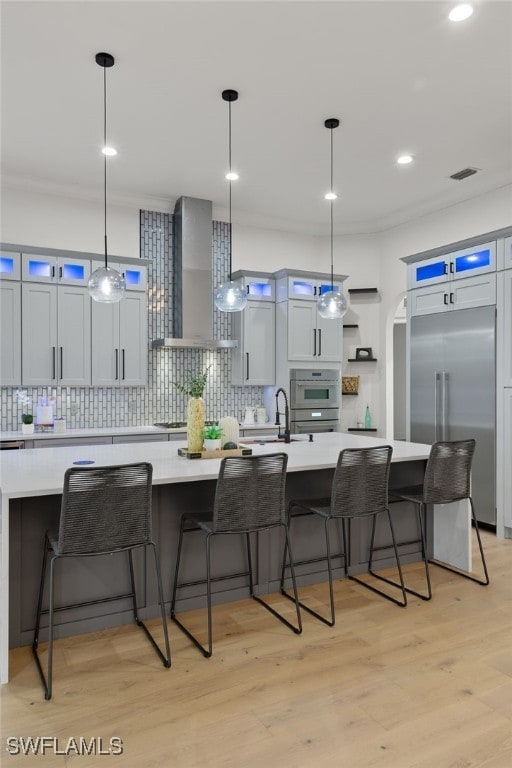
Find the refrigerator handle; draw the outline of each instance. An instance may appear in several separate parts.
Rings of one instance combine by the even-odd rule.
[[[448,405],[448,400],[447,396],[448,392],[448,378],[449,374],[447,372],[443,372],[442,377],[443,384],[442,393],[442,440],[447,440],[447,427]]]
[[[437,442],[438,438],[438,397],[439,385],[441,378],[441,374],[435,370],[434,375],[435,379],[434,384],[434,442]]]

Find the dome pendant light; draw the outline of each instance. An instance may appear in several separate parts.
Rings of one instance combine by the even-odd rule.
[[[96,301],[106,303],[114,303],[120,301],[125,293],[126,286],[124,277],[116,270],[108,266],[107,245],[107,153],[104,152],[104,250],[105,264],[92,273],[88,282],[89,295]],[[106,69],[113,66],[115,62],[113,55],[106,53],[97,53],[95,57],[96,63],[103,68],[104,94],[104,142],[103,147],[107,149],[107,107],[106,84]]]
[[[336,198],[333,187],[333,130],[339,126],[340,122],[337,118],[331,118],[326,120],[324,124],[330,131],[330,190],[325,197],[330,203],[330,247],[331,269],[331,277],[330,290],[322,293],[318,301],[317,307],[319,315],[326,319],[339,319],[343,317],[347,310],[347,302],[345,297],[339,288],[335,288],[334,284],[333,269],[333,205]]]
[[[214,299],[215,305],[220,311],[229,312],[243,311],[247,303],[247,295],[242,285],[232,281],[232,181],[239,177],[232,172],[231,157],[231,103],[238,99],[238,93],[236,90],[228,89],[222,92],[222,96],[223,100],[228,102],[229,108],[229,136],[228,140],[229,150],[229,171],[226,177],[229,182],[229,280],[223,283],[215,290]]]

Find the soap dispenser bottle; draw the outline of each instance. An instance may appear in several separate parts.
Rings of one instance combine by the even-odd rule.
[[[365,414],[365,418],[364,423],[365,429],[370,429],[371,427],[371,415],[370,410],[368,404],[366,407]]]

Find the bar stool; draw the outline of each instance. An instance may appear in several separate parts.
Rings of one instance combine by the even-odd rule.
[[[346,449],[340,452],[332,483],[331,498],[314,500],[291,500],[289,504],[289,517],[290,523],[294,518],[303,514],[313,514],[323,519],[325,536],[325,558],[327,562],[330,605],[330,620],[300,601],[300,606],[309,613],[329,626],[334,626],[335,622],[331,548],[330,543],[329,524],[331,520],[341,520],[344,553],[343,554],[345,576],[402,607],[407,606],[407,596],[405,591],[401,566],[392,521],[388,507],[388,483],[392,450],[392,446],[380,446],[375,448],[353,449]],[[372,517],[370,556],[368,572],[373,574],[372,561],[377,517],[385,512],[388,517],[402,594],[402,600],[398,600],[367,582],[351,574],[350,532],[352,519]],[[286,552],[284,552],[282,565],[281,586],[282,594],[291,598],[284,588],[285,569],[288,565],[286,561]]]
[[[426,576],[426,596],[407,588],[405,590],[426,600],[431,600],[432,592],[428,565],[431,563],[460,575],[484,586],[489,584],[489,577],[471,492],[471,469],[476,443],[474,439],[455,441],[441,441],[432,445],[425,472],[423,484],[415,486],[393,489],[390,493],[390,501],[412,501],[418,510],[419,525]],[[472,521],[476,534],[484,575],[482,579],[431,558],[427,558],[426,550],[425,515],[427,504],[446,504],[468,498],[471,508]]]
[[[54,612],[109,601],[131,598],[135,623],[142,628],[166,668],[171,667],[171,660],[160,572],[156,546],[151,537],[151,512],[152,464],[141,463],[93,468],[71,468],[65,471],[60,517],[59,532],[46,532],[34,638],[32,648],[47,700],[52,697],[52,677]],[[127,551],[130,575],[131,591],[126,594],[57,607],[54,606],[55,564],[62,558],[99,556]],[[160,649],[150,632],[138,616],[132,550],[141,547],[152,549],[154,557],[165,646],[165,655]],[[44,673],[38,653],[39,634],[41,615],[48,613],[48,646],[47,677]],[[49,609],[42,609],[48,554],[50,553]]]
[[[212,656],[212,603],[211,582],[228,577],[211,577],[211,541],[214,536],[224,534],[245,535],[247,552],[248,571],[238,575],[248,576],[250,597],[259,603],[294,632],[299,635],[302,631],[302,626],[286,517],[285,500],[285,486],[288,456],[284,452],[260,456],[227,457],[222,460],[219,473],[212,512],[204,514],[186,513],[182,514],[171,606],[171,618],[207,659]],[[289,557],[295,600],[297,626],[294,625],[254,593],[250,533],[269,529],[280,526],[285,531],[285,549]],[[176,615],[176,604],[177,590],[182,587],[205,583],[207,588],[207,647],[204,647]],[[192,531],[201,531],[206,534],[206,579],[198,581],[179,583],[178,579],[182,555],[183,536]]]

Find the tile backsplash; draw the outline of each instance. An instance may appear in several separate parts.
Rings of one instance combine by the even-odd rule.
[[[170,305],[172,293],[172,256],[173,216],[167,213],[140,211],[140,256],[149,260],[148,271],[148,385],[144,387],[34,387],[27,389],[35,407],[39,397],[53,397],[56,401],[55,415],[64,417],[69,428],[149,425],[161,421],[184,421],[186,417],[186,397],[178,392],[173,382],[182,380],[187,371],[199,371],[211,364],[205,393],[206,419],[217,419],[225,415],[233,415],[240,419],[246,406],[256,406],[262,403],[263,391],[261,387],[231,387],[231,350],[209,350],[158,348],[151,349],[151,340],[172,335],[172,313]],[[229,227],[227,223],[213,221],[213,281],[216,286],[226,277],[228,270],[228,245]],[[1,392],[1,431],[19,430],[22,410],[15,397],[16,388],[2,387]],[[214,308],[213,328],[215,338],[231,338],[231,316]]]

